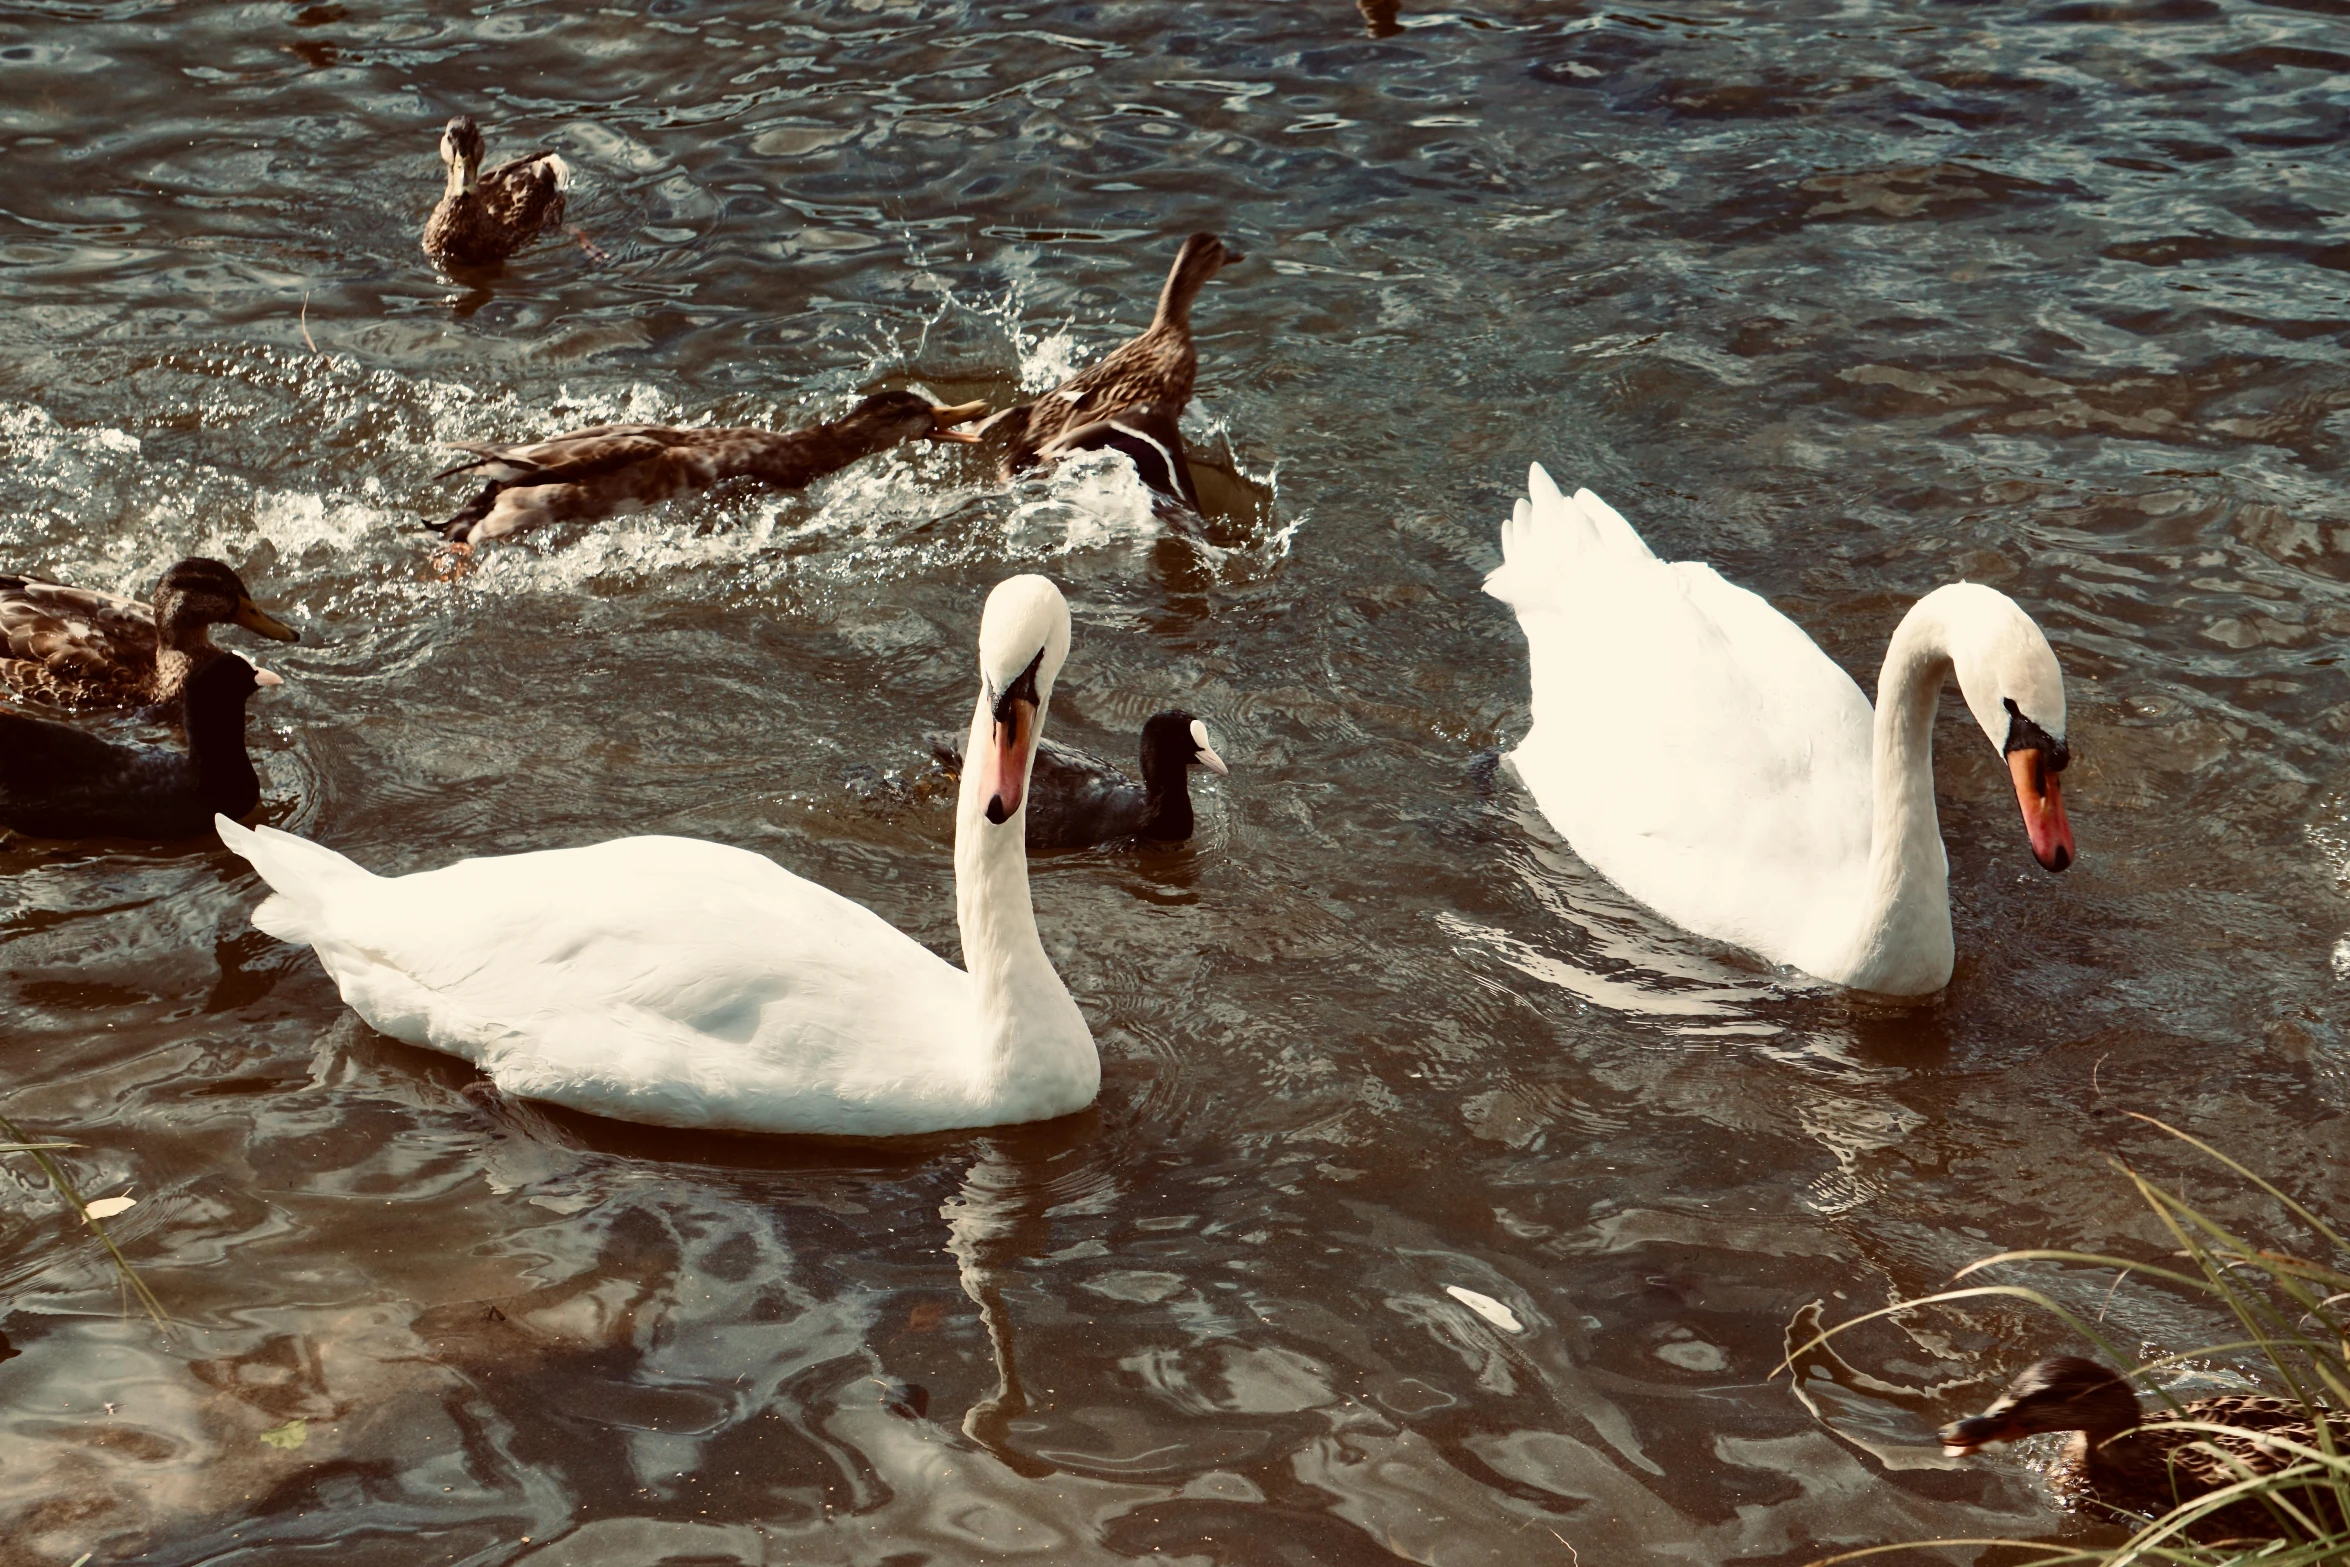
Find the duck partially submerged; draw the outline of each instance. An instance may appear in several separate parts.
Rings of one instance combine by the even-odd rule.
[[[1194,390],[1198,361],[1191,328],[1191,309],[1201,288],[1223,267],[1246,259],[1214,234],[1193,233],[1183,243],[1165,281],[1152,322],[1143,332],[1033,401],[1004,410],[979,428],[982,437],[998,433],[1008,441],[1002,467],[1007,476],[1078,450],[1111,447],[1127,451],[1152,488],[1197,509],[1175,427]],[[1165,482],[1154,482],[1143,451],[1153,445],[1166,453]]]
[[[2300,1402],[2261,1395],[2224,1393],[2148,1415],[2128,1381],[2100,1363],[2077,1357],[2054,1357],[2029,1366],[1982,1414],[1951,1423],[1940,1434],[1947,1453],[1958,1455],[2041,1432],[2073,1433],[2049,1480],[2058,1492],[2140,1514],[2158,1514],[2251,1476],[2274,1475],[2301,1459],[2264,1437],[2316,1450],[2323,1447],[2317,1418]],[[2275,1517],[2257,1502],[2243,1502],[2214,1513],[2209,1528],[2230,1535],[2275,1534]],[[2325,1413],[2335,1452],[2350,1450],[2350,1414]],[[2208,1424],[2232,1428],[2223,1432],[2197,1428]]]
[[[529,153],[482,171],[487,143],[473,118],[461,115],[447,121],[440,143],[440,156],[448,172],[445,192],[428,219],[422,237],[423,250],[440,265],[473,268],[499,264],[539,234],[562,223],[570,174],[568,164],[550,149]]]
[[[800,430],[779,432],[752,427],[673,427],[638,424],[599,425],[520,445],[453,444],[476,455],[433,476],[481,475],[488,481],[475,498],[436,529],[461,549],[560,521],[597,520],[640,510],[736,476],[793,490],[866,456],[911,439],[969,443],[977,437],[954,427],[986,413],[984,403],[938,406],[909,391],[890,391],[867,397],[842,417]]]
[[[1026,843],[1030,851],[1087,847],[1129,838],[1178,843],[1191,837],[1196,823],[1188,786],[1190,766],[1198,764],[1223,777],[1230,770],[1210,743],[1204,723],[1187,712],[1171,709],[1154,715],[1143,726],[1140,750],[1142,782],[1138,784],[1112,764],[1089,753],[1049,741],[1039,741],[1030,781]],[[944,730],[928,736],[935,755],[950,768],[962,767],[962,748],[957,736]]]
[[[77,710],[164,706],[176,702],[192,669],[220,652],[209,636],[214,625],[234,624],[275,641],[298,642],[298,632],[261,609],[234,570],[219,561],[190,556],[166,570],[148,603],[93,589],[67,586],[0,574],[0,681],[13,696],[51,706]]]
[[[111,743],[73,726],[0,711],[0,827],[38,838],[124,837],[158,839],[194,838],[210,832],[217,815],[243,820],[260,801],[260,783],[244,745],[245,702],[256,688],[282,684],[282,678],[231,653],[217,651],[188,678],[179,696],[187,750]]]

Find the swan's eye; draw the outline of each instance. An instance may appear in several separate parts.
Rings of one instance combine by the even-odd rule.
[[[2069,765],[2069,746],[2065,740],[2054,736],[2022,712],[2013,698],[2003,698],[2003,704],[2011,716],[2010,728],[2002,754],[2009,754],[2026,749],[2036,749],[2042,753],[2044,769],[2051,774],[2062,773]]]
[[[1045,651],[1041,647],[1021,675],[1005,689],[993,704],[993,713],[999,723],[1010,723],[1012,703],[1025,700],[1032,707],[1041,706],[1037,685],[1037,677]]]

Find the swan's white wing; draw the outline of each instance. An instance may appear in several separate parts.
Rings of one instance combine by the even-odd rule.
[[[1488,578],[1487,589],[1514,607],[1529,643],[1534,723],[1511,759],[1550,821],[1601,874],[1683,926],[1799,965],[1822,925],[1837,926],[1868,856],[1870,705],[1849,677],[1783,614],[1702,564],[1660,562],[1617,513],[1587,491],[1563,497],[1538,465],[1503,539],[1505,563]]]
[[[255,915],[263,929],[312,944],[353,1008],[384,1033],[475,1061],[509,1092],[656,1124],[875,1134],[934,1124],[939,1107],[970,1096],[965,1059],[973,1016],[968,977],[867,910],[750,852],[698,840],[642,836],[575,849],[475,860],[405,877],[372,877],[332,851],[269,830],[223,831],[278,891]]]

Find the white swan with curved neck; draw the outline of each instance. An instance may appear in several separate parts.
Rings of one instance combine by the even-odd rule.
[[[1030,905],[1024,841],[1027,775],[1071,631],[1066,602],[1048,579],[1028,574],[1000,583],[987,602],[980,633],[981,691],[972,721],[956,819],[956,897],[966,969],[955,968],[859,905],[738,847],[668,836],[629,837],[582,848],[470,860],[411,876],[377,877],[332,850],[280,832],[218,820],[219,832],[274,888],[253,919],[270,934],[311,945],[353,1009],[386,1035],[472,1060],[504,1091],[610,1117],[655,1124],[765,1132],[884,1135],[1017,1123],[1075,1112],[1096,1097],[1101,1066],[1089,1028],[1043,950]]]
[[[1537,464],[1502,538],[1504,564],[1488,576],[1485,589],[1515,609],[1530,646],[1533,725],[1510,759],[1548,820],[1596,871],[1679,925],[1841,985],[1896,996],[1930,995],[1948,983],[1954,960],[1945,857],[1935,808],[1930,741],[1941,688],[1952,673],[1983,732],[2007,759],[2036,859],[2057,872],[2075,857],[2057,777],[2068,762],[2063,676],[2044,634],[2010,598],[1984,585],[1946,584],[1916,603],[1894,632],[1880,675],[1876,708],[1802,630],[1762,599],[1696,562],[1661,562],[1619,514],[1586,489],[1568,499]]]

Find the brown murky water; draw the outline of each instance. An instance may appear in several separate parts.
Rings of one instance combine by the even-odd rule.
[[[2350,602],[2343,9],[2332,0],[1640,7],[854,3],[0,6],[0,564],[140,591],[181,552],[221,554],[306,633],[253,722],[275,820],[388,870],[657,829],[752,846],[954,951],[947,805],[918,788],[924,731],[967,713],[977,608],[1001,574],[1051,572],[1079,622],[1055,732],[1112,751],[1158,706],[1204,714],[1233,764],[1185,851],[1054,856],[1034,876],[1041,926],[1106,1055],[1099,1107],[1060,1124],[879,1146],[654,1133],[499,1100],[458,1063],[388,1042],[349,1018],[312,957],[249,929],[258,884],[228,855],[0,845],[0,1111],[56,1139],[85,1194],[138,1196],[113,1232],[180,1326],[126,1317],[107,1258],[20,1156],[0,1174],[0,1561],[266,1564],[1107,1562],[1780,1563],[1919,1534],[2073,1533],[2018,1456],[1943,1464],[1924,1411],[1842,1396],[1824,1426],[1771,1373],[1790,1314],[1820,1298],[1833,1318],[1928,1288],[1999,1245],[2156,1245],[2108,1158],[2186,1169],[2127,1109],[2163,1113],[2350,1213],[2342,998]],[[1959,574],[1997,583],[2040,617],[2071,676],[2077,869],[2033,869],[1999,767],[1952,703],[1940,763],[1962,958],[1939,1005],[1882,1012],[1678,934],[1595,880],[1479,755],[1526,725],[1522,640],[1478,584],[1529,459],[1781,604],[1867,683],[1905,602]],[[1252,253],[1204,296],[1199,439],[1221,436],[1263,499],[1203,548],[1159,535],[1115,472],[1000,487],[965,453],[900,454],[788,498],[743,493],[532,541],[453,588],[424,567],[442,441],[521,436],[608,417],[798,421],[882,382],[1006,397],[1137,326],[1178,236],[1205,226]],[[611,259],[549,241],[479,288],[436,279],[416,249],[441,119],[466,109],[504,150],[550,142],[579,169],[572,215]],[[2053,1324],[1991,1306],[1856,1334],[1847,1352],[1890,1379],[2005,1372],[2062,1340]],[[2184,1347],[2216,1325],[2135,1284],[2107,1307],[2123,1337]],[[2094,1311],[2108,1277],[2049,1281]]]

